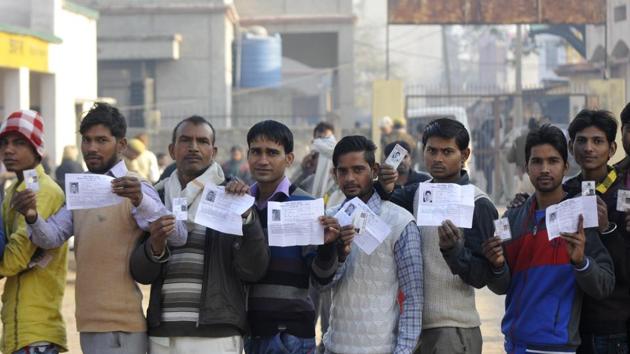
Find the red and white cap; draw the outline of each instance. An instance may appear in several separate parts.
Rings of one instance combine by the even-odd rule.
[[[43,135],[44,133],[43,120],[41,116],[38,112],[31,110],[20,110],[10,114],[7,119],[3,121],[0,127],[0,138],[5,135],[11,132],[19,133],[31,143],[41,158],[44,154],[44,141]]]

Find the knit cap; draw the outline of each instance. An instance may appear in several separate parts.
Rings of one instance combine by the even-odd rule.
[[[131,138],[133,139],[129,139],[128,143],[128,147],[140,154],[142,154],[146,149],[146,147],[142,141],[136,138]]]
[[[40,157],[43,157],[44,153],[43,120],[41,116],[38,112],[31,110],[22,110],[11,113],[7,119],[3,121],[0,127],[0,138],[5,135],[11,132],[15,132],[18,133],[28,140],[33,146]]]

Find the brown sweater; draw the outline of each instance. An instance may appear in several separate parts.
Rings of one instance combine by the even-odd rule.
[[[146,324],[142,308],[142,294],[130,274],[129,268],[130,256],[142,233],[131,213],[132,203],[126,198],[122,204],[96,209],[73,210],[73,217],[77,268],[76,289],[76,309],[77,331],[82,332],[108,332],[112,331],[135,332],[146,332]]]

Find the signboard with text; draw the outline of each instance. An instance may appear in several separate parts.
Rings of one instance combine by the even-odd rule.
[[[44,72],[48,72],[48,49],[49,43],[43,40],[30,36],[4,32],[0,32],[0,67],[11,68],[16,68],[25,67],[33,71]]]

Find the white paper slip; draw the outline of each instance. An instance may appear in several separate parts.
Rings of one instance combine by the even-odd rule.
[[[177,221],[178,220],[187,220],[188,218],[188,203],[187,198],[173,198],[172,202],[172,206],[173,210],[172,211]]]
[[[355,227],[356,233],[359,234],[363,233],[367,231],[367,223],[369,215],[366,211],[360,211],[353,214],[353,224]]]
[[[502,241],[510,240],[512,238],[509,221],[507,218],[503,218],[495,220],[494,219],[495,231],[495,235],[499,237]]]
[[[53,256],[47,252],[45,252],[32,258],[28,265],[28,268],[32,268],[37,267],[42,268],[42,269],[47,267],[47,266],[53,258]]]
[[[417,207],[416,221],[419,226],[440,226],[444,220],[449,220],[458,227],[463,228],[471,228],[474,209],[474,201],[475,187],[472,185],[460,185],[452,183],[420,183],[416,194],[418,209]]]
[[[324,229],[319,220],[319,217],[324,215],[324,203],[322,198],[314,200],[280,202],[268,202],[268,211],[267,220],[269,245],[283,247],[292,246],[315,245],[320,245],[324,243]]]
[[[596,195],[595,188],[595,181],[583,181],[582,184],[582,196],[592,196]]]
[[[349,201],[335,214],[335,218],[337,219],[341,226],[354,225],[355,229],[357,233],[354,238],[353,242],[364,252],[369,255],[385,240],[391,231],[391,228],[377,215],[359,198],[356,197]]]
[[[394,148],[389,155],[385,161],[384,164],[388,165],[396,169],[400,164],[404,158],[408,153],[406,149],[404,149],[401,145],[397,144],[396,144]]]
[[[113,193],[111,182],[113,178],[107,175],[102,174],[80,173],[69,173],[65,175],[66,199],[66,205],[68,210],[87,209],[104,207],[119,204],[125,199]]]
[[[27,189],[29,189],[34,192],[38,192],[39,190],[39,181],[37,173],[38,172],[34,169],[30,169],[28,170],[24,170],[23,173],[24,179],[26,186]]]
[[[583,228],[598,227],[598,217],[596,196],[579,196],[547,207],[546,212],[545,221],[549,240],[559,237],[561,233],[575,233],[577,230],[579,214],[584,217]]]
[[[212,184],[206,184],[201,197],[194,220],[196,223],[227,234],[243,236],[242,225],[242,215],[253,205],[255,198],[249,195],[240,196],[226,193],[224,187],[219,186]]]
[[[618,190],[617,201],[617,208],[616,206],[617,211],[623,212],[627,212],[630,208],[630,190],[624,190],[620,189]]]
[[[369,233],[361,233],[354,236],[353,243],[356,244],[365,254],[370,255],[383,243],[374,237]]]

